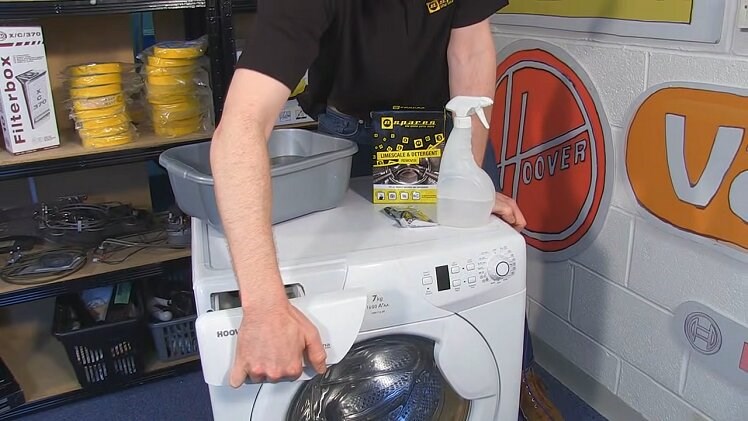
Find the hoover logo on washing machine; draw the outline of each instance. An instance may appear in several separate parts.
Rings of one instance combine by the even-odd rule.
[[[239,335],[238,334],[238,329],[229,329],[231,330],[227,330],[217,331],[217,337],[220,338]]]

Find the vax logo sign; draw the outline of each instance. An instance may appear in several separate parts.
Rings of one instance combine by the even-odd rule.
[[[546,260],[565,260],[580,251],[594,240],[607,213],[613,175],[612,154],[609,130],[602,107],[590,81],[581,67],[562,50],[546,43],[525,40],[512,44],[500,53],[490,135],[496,156],[500,191],[516,200],[528,222],[524,234],[528,245],[542,252]]]
[[[678,86],[657,86],[645,94],[629,125],[625,159],[628,178],[634,195],[640,206],[657,219],[681,231],[697,235],[712,245],[715,239],[722,250],[748,261],[748,122],[748,93],[706,85],[685,84]]]

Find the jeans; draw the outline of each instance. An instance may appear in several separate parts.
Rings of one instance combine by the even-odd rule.
[[[372,175],[372,166],[371,157],[373,153],[373,129],[370,123],[342,113],[329,107],[325,113],[318,115],[318,131],[354,141],[358,144],[359,150],[353,157],[351,173],[352,177]],[[496,161],[491,142],[488,142],[482,167],[489,175],[494,182],[494,186],[498,186],[498,175],[495,165]],[[523,371],[527,371],[532,365],[534,358],[531,340],[527,323],[525,318],[524,333]],[[450,124],[448,124],[447,133],[450,129]]]

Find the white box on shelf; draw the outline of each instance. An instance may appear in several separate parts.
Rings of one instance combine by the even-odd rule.
[[[278,118],[276,121],[276,126],[285,126],[306,123],[310,123],[314,121],[311,117],[306,114],[296,99],[292,99],[287,101],[280,113]]]
[[[295,98],[288,100],[281,110],[277,119],[275,125],[280,127],[305,123],[311,123],[315,120],[305,113]],[[243,40],[237,40],[236,42],[238,47],[236,52],[237,62],[242,55],[244,42]],[[303,77],[301,83],[307,85],[308,71]]]
[[[42,30],[40,26],[0,26],[0,120],[6,149],[13,154],[20,154],[59,146],[60,140],[55,114]]]

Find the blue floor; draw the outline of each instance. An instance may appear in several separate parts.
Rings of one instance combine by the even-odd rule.
[[[196,372],[128,389],[120,392],[71,404],[23,418],[29,421],[69,421],[92,420],[115,421],[153,421],[212,420],[208,393],[200,372]],[[605,419],[540,367],[536,369],[543,379],[551,399],[559,408],[566,420],[583,421],[605,421]]]

